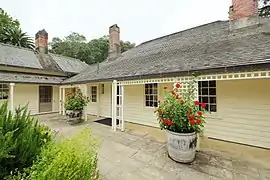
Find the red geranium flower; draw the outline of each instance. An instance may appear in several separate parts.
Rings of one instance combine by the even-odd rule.
[[[161,113],[162,115],[162,110],[161,109],[158,110],[160,115]]]
[[[190,122],[191,125],[194,125],[195,124],[195,120],[193,119],[191,119]]]
[[[187,109],[190,111],[194,110],[190,107]]]
[[[78,87],[78,91],[81,91],[80,87],[79,89]]]
[[[180,104],[184,104],[184,100],[182,98],[180,102],[182,103]]]
[[[167,121],[168,125],[172,125],[173,124],[172,120],[169,120]]]
[[[202,114],[202,111],[198,111],[198,115],[201,116],[202,116],[203,112]]]
[[[179,97],[178,93],[176,96],[176,99],[180,98]]]
[[[199,105],[200,104],[199,101],[194,101],[195,106],[196,105]]]
[[[201,123],[201,119],[198,119],[197,122],[197,124],[200,124]]]
[[[169,122],[165,119],[163,119],[163,124],[167,125],[166,124]]]
[[[158,100],[158,103],[160,103],[160,100]]]
[[[179,83],[178,82],[175,86],[176,88],[180,88],[181,87]]]
[[[190,119],[192,120],[193,119],[194,121],[195,116],[194,115],[190,115]]]
[[[205,103],[201,103],[201,107],[204,108],[206,107],[206,104]]]
[[[164,89],[167,89],[168,87],[169,86],[164,86]]]
[[[172,94],[175,95],[176,94],[175,91],[172,91]]]

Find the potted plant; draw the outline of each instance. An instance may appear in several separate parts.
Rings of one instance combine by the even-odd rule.
[[[89,97],[84,96],[79,88],[73,93],[67,93],[66,95],[65,106],[66,114],[66,118],[67,122],[71,124],[75,124],[81,122],[82,117],[82,113],[84,108],[89,102]]]
[[[188,88],[187,93],[182,89],[180,83],[175,83],[172,91],[169,91],[167,86],[164,87],[166,95],[163,101],[158,100],[158,106],[155,112],[161,128],[166,130],[167,142],[167,148],[169,157],[178,162],[185,163],[189,163],[193,161],[195,157],[197,141],[197,133],[201,132],[205,122],[205,118],[204,116],[206,104],[202,103],[198,101],[194,101],[194,91],[195,93],[194,84],[195,81],[188,84]]]

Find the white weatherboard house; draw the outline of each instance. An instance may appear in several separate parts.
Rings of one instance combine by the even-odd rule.
[[[184,89],[193,74],[197,74],[197,98],[206,104],[209,111],[204,135],[209,138],[263,148],[270,149],[270,35],[270,18],[258,18],[258,6],[256,0],[234,0],[230,10],[230,21],[217,21],[151,40],[143,43],[132,49],[121,54],[120,45],[120,30],[118,26],[114,25],[110,27],[110,43],[108,59],[98,65],[89,66],[77,60],[46,53],[47,39],[47,34],[42,31],[37,34],[37,53],[31,51],[5,45],[0,46],[1,73],[0,74],[2,99],[9,99],[12,108],[20,104],[24,104],[29,100],[29,106],[32,113],[51,112],[56,111],[63,115],[65,111],[63,104],[65,100],[65,93],[76,87],[80,87],[85,94],[91,97],[91,102],[85,109],[85,114],[112,118],[113,122],[120,119],[120,125],[116,127],[114,122],[112,128],[124,130],[124,122],[130,122],[149,126],[158,127],[153,105],[157,106],[158,99],[164,97],[163,90],[164,86],[172,87],[174,82],[180,82]]]

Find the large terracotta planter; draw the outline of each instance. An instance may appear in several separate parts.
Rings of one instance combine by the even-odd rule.
[[[66,117],[67,123],[72,124],[76,124],[82,121],[82,111],[74,110],[66,110]]]
[[[166,131],[167,141],[167,146],[169,157],[173,159],[174,161],[182,163],[191,163],[195,158],[196,149],[197,139],[197,135],[194,131],[194,133],[176,133],[168,130]]]

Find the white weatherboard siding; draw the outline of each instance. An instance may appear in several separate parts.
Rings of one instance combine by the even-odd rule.
[[[147,125],[157,127],[159,126],[156,116],[154,112],[155,108],[153,107],[145,107],[145,98],[144,94],[145,92],[144,85],[126,85],[128,86],[124,86],[124,120],[126,121]],[[171,90],[173,85],[172,83],[170,84],[158,84],[159,94],[160,97],[165,95],[164,90],[165,89],[163,89],[165,85],[168,85]]]
[[[270,86],[270,79],[254,79],[252,80],[239,80],[221,81],[217,81],[217,113],[209,116],[212,118],[208,118],[205,130],[205,135],[209,137],[240,143],[257,146],[261,147],[270,148]]]
[[[53,106],[52,110],[55,111],[59,111],[59,102],[60,104],[59,99],[59,86],[53,86]]]
[[[99,94],[100,96],[99,100],[100,106],[99,104],[100,110],[100,116],[105,117],[111,117],[111,109],[112,111],[111,105],[112,101],[111,94],[112,94],[111,83],[100,83],[103,84],[104,84],[104,94],[101,93],[101,85],[100,86],[100,90]]]
[[[40,113],[39,112],[39,85],[27,84],[15,84],[14,89],[14,106],[15,108],[19,106],[25,106],[28,102],[28,110],[30,111],[31,115]],[[54,86],[53,88],[52,111],[58,111],[59,109],[59,88],[58,86]]]
[[[90,99],[90,102],[87,106],[86,111],[87,109],[87,114],[93,115],[97,115],[98,113],[98,102],[92,102]],[[87,96],[91,98],[91,87],[94,86],[98,86],[98,83],[90,83],[92,84],[87,84]]]
[[[38,103],[39,99],[38,94],[38,85],[26,84],[15,84],[14,89],[14,106],[15,108],[19,106],[20,105],[21,107],[26,105],[28,102],[28,111],[29,109],[31,114],[35,114],[38,113]]]
[[[92,102],[90,99],[90,102],[87,106],[87,114],[94,115],[98,115],[98,114],[102,117],[111,117],[111,83],[90,83],[92,84],[87,84],[87,96],[91,98],[91,87],[93,86],[97,86],[98,93],[97,96],[97,102]],[[101,89],[101,84],[104,84],[104,94],[102,94]]]

